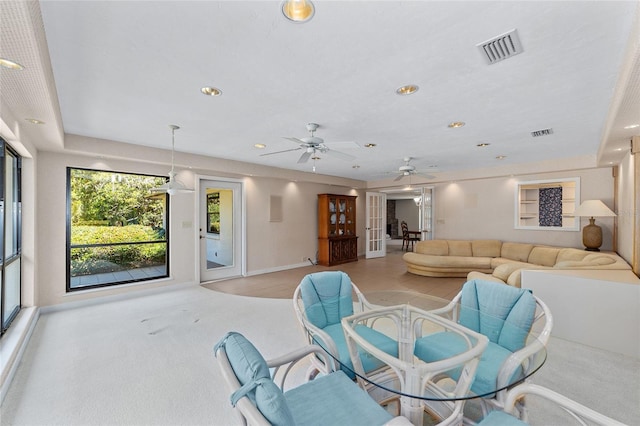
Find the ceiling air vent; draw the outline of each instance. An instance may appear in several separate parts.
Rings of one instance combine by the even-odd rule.
[[[553,129],[551,128],[547,128],[549,129],[544,129],[531,132],[532,137],[537,137],[549,135],[553,134]]]
[[[480,44],[476,45],[489,65],[511,57],[520,53],[523,51],[521,43],[518,36],[517,30],[514,29],[506,33],[493,38]]]

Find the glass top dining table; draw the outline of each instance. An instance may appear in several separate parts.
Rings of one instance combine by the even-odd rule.
[[[363,311],[341,319],[354,369],[337,361],[344,368],[352,371],[361,385],[372,395],[386,395],[381,399],[401,398],[401,414],[407,417],[415,424],[421,424],[424,406],[434,406],[436,413],[438,404],[449,403],[483,397],[490,397],[527,379],[542,367],[546,359],[546,346],[539,342],[534,331],[523,330],[526,340],[525,345],[528,349],[526,357],[508,357],[504,363],[517,364],[511,366],[507,375],[502,374],[481,393],[472,392],[470,384],[463,393],[458,390],[465,387],[450,383],[440,384],[442,377],[450,374],[454,369],[433,372],[429,364],[414,355],[415,342],[421,337],[446,332],[457,333],[472,344],[483,345],[476,359],[480,359],[488,344],[481,342],[485,337],[460,324],[460,311],[466,310],[465,314],[474,313],[472,309],[446,299],[412,291],[401,291],[396,290],[363,293],[366,301]],[[397,356],[391,356],[365,340],[355,331],[359,325],[367,325],[399,342]],[[374,373],[364,371],[359,360],[362,355],[377,358],[385,366]],[[503,327],[509,323],[495,318],[488,318],[492,321],[503,321]],[[457,369],[467,368],[462,364]]]

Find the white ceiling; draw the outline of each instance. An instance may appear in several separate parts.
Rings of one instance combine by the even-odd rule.
[[[316,14],[308,24],[289,23],[280,12],[280,1],[43,1],[40,5],[50,60],[45,56],[40,71],[55,111],[47,111],[14,94],[8,102],[12,115],[44,119],[49,136],[40,138],[39,149],[55,149],[58,121],[67,133],[167,149],[171,144],[169,124],[182,126],[176,134],[176,149],[180,151],[310,172],[313,163],[296,164],[302,150],[266,156],[259,154],[296,148],[286,137],[307,137],[306,123],[320,123],[316,136],[323,138],[329,147],[357,157],[352,162],[324,155],[316,163],[318,173],[368,181],[390,177],[409,155],[418,170],[429,174],[590,155],[602,162],[619,161],[631,137],[640,133],[640,129],[622,130],[623,126],[640,122],[639,1],[567,1],[563,2],[463,1],[316,1]],[[524,53],[488,66],[475,45],[513,29],[518,31]],[[0,53],[29,64],[24,41],[9,37],[5,28]],[[394,90],[405,84],[416,84],[420,91],[408,96],[398,96]],[[1,80],[8,93],[18,79],[4,69]],[[217,98],[199,93],[202,86],[216,86],[224,93]],[[551,127],[554,134],[533,139],[530,132]],[[451,130],[447,124],[462,120],[467,126]],[[14,21],[15,31],[24,31],[24,22]],[[254,143],[266,143],[266,150],[255,149]],[[4,2],[3,19],[12,9]],[[50,65],[54,79],[45,78]]]

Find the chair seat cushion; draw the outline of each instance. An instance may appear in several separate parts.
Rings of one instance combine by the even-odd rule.
[[[284,394],[288,407],[292,413],[295,424],[308,426],[317,425],[383,425],[394,417],[387,412],[370,397],[341,371],[337,371],[326,376],[321,376],[301,386],[291,389]]]
[[[478,426],[482,425],[485,426],[527,426],[528,424],[502,411],[494,410],[489,413],[484,419],[478,423]]]
[[[343,329],[341,324],[334,324],[324,328],[324,331],[332,338],[338,349],[339,355],[339,361],[345,372],[352,380],[356,377],[353,371],[353,364],[350,357]],[[398,342],[384,334],[364,325],[357,325],[354,330],[366,340],[382,351],[394,357],[398,356]],[[381,367],[385,364],[384,363],[363,350],[359,349],[360,357],[365,372],[369,372]],[[317,343],[324,347],[323,342]]]
[[[467,345],[463,338],[455,333],[445,332],[440,332],[425,336],[416,340],[414,350],[414,354],[420,359],[425,362],[433,362],[448,358],[467,350]],[[490,341],[479,361],[471,391],[480,396],[488,396],[496,391],[497,376],[500,368],[507,357],[511,355],[510,351]],[[460,373],[460,368],[450,372],[451,377],[457,380]]]

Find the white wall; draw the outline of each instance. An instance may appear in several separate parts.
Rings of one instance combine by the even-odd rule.
[[[618,174],[619,176],[618,195],[617,218],[618,231],[617,235],[618,241],[618,253],[629,263],[631,263],[633,254],[634,216],[633,210],[634,202],[634,194],[637,194],[634,182],[634,158],[629,151],[619,166]]]
[[[25,277],[33,276],[36,281],[33,299],[35,304],[44,306],[174,284],[193,282],[196,278],[196,251],[197,227],[183,228],[181,224],[195,221],[195,194],[180,194],[174,197],[171,206],[171,278],[137,285],[66,294],[65,285],[66,166],[164,175],[169,171],[166,162],[170,157],[167,151],[75,136],[67,136],[68,148],[78,153],[39,153],[34,187],[36,195],[36,255],[26,257],[25,264],[34,263],[33,274],[27,269]],[[247,239],[246,244],[247,271],[249,275],[304,265],[307,258],[316,259],[317,245],[317,193],[357,194],[357,217],[358,253],[365,253],[365,191],[351,188],[361,182],[313,174],[306,178],[317,182],[302,181],[307,174],[200,156],[176,153],[176,162],[180,181],[194,188],[194,175],[224,176],[242,178],[245,186]],[[581,247],[581,232],[514,230],[515,178],[485,178],[475,180],[435,184],[435,238],[467,239],[472,238],[495,238],[511,241],[522,241],[561,246]],[[599,198],[612,208],[613,192],[613,177],[609,168],[584,170],[573,172],[543,173],[520,176],[520,180],[552,179],[579,176],[581,180],[581,199]],[[270,195],[282,196],[283,221],[269,222]],[[598,222],[603,228],[605,249],[610,249],[613,219],[599,218]],[[123,158],[144,160],[133,161],[113,158],[108,152],[117,152]],[[632,243],[624,241],[624,252],[631,252]],[[624,183],[621,188],[628,198],[629,183]],[[264,176],[241,177],[258,172]],[[398,212],[398,219],[404,219],[404,213]],[[583,218],[581,228],[588,222]]]
[[[413,199],[397,199],[396,202],[396,217],[398,220],[399,232],[400,236],[402,231],[401,232],[400,223],[404,220],[407,224],[409,230],[419,230],[419,210],[415,203]]]
[[[195,282],[197,266],[193,259],[198,259],[195,242],[198,238],[197,227],[183,227],[183,223],[196,223],[196,196],[192,194],[178,194],[172,197],[170,208],[170,228],[171,278],[117,287],[66,293],[65,231],[66,227],[66,167],[75,167],[161,175],[167,175],[167,165],[64,153],[42,152],[39,157],[37,199],[41,207],[37,212],[37,239],[39,256],[35,264],[40,277],[36,287],[38,305],[46,306],[180,283]],[[245,182],[247,241],[246,239],[247,275],[294,267],[306,262],[307,257],[316,260],[317,244],[317,193],[360,194],[348,186],[341,186],[334,184],[295,182],[277,177],[245,177]],[[186,170],[179,167],[178,179],[187,186],[194,187],[195,174],[220,175],[219,167],[213,168],[203,161],[201,156],[182,156],[184,162],[203,163]],[[282,222],[269,222],[269,195],[282,195],[284,213]],[[358,196],[357,221],[359,241],[359,252],[364,252],[364,196]],[[143,158],[147,148],[139,148],[144,154],[128,155],[133,158]],[[274,176],[280,174],[278,169],[273,169]],[[216,164],[220,159],[209,159]]]
[[[575,177],[580,177],[580,200],[593,199],[602,199],[608,206],[613,207],[613,188],[614,179],[610,168],[601,168],[567,172],[549,173],[521,176],[514,178],[502,177],[435,184],[434,239],[499,239],[508,241],[525,242],[558,246],[582,248],[582,229],[588,222],[587,218],[582,219],[579,231],[540,230],[514,230],[515,200],[516,182],[521,181]],[[597,218],[596,223],[603,228],[603,243],[601,250],[612,250],[612,240],[613,218]]]

